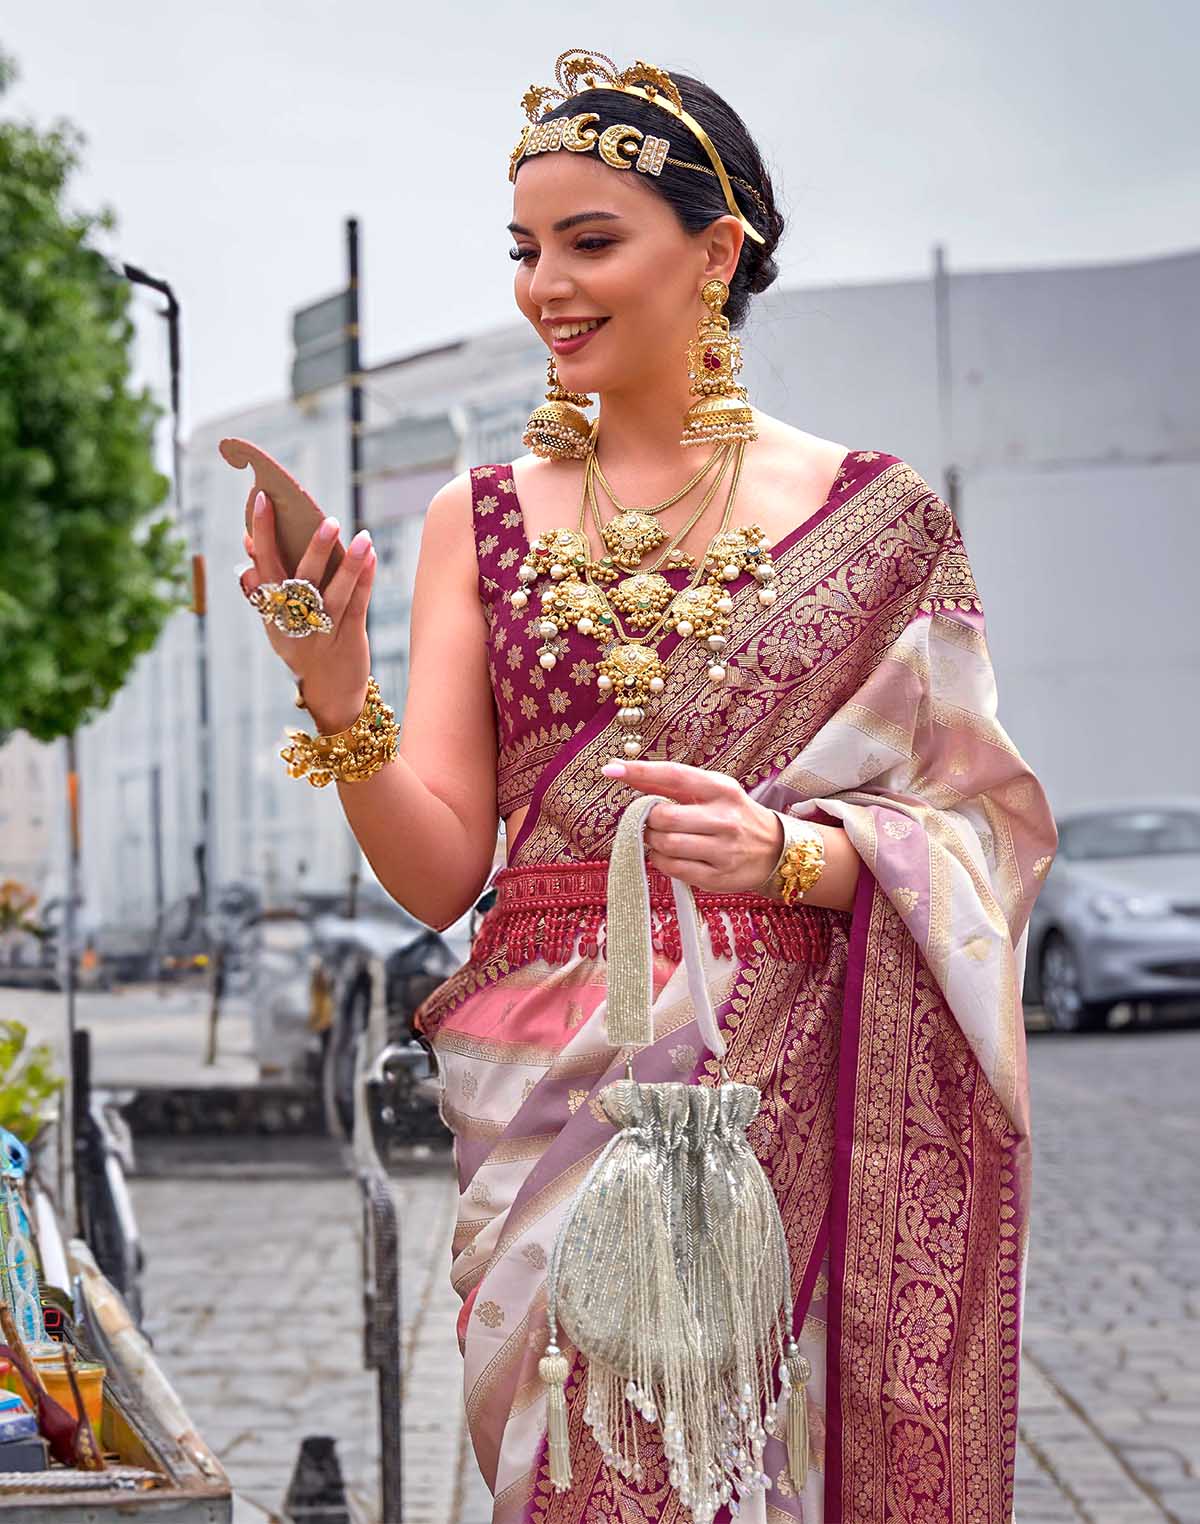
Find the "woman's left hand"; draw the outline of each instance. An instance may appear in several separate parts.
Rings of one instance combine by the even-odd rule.
[[[601,771],[607,776],[619,778],[639,793],[663,795],[673,802],[654,806],[647,817],[644,832],[648,861],[658,869],[700,890],[728,892],[762,892],[783,848],[782,823],[773,811],[751,799],[737,780],[721,772],[668,761],[621,761],[607,764]]]

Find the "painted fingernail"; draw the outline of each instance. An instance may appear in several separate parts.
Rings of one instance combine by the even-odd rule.
[[[337,536],[339,528],[338,520],[331,518],[326,518],[319,527],[318,532],[318,537],[323,541],[328,541]]]
[[[365,529],[358,532],[351,541],[348,553],[359,558],[365,554],[371,543],[369,531]]]
[[[605,775],[611,777],[622,777],[626,775],[626,765],[617,761],[612,761],[601,767],[601,772]]]
[[[260,491],[256,494],[254,505],[254,512],[256,517],[264,515],[266,511],[266,498],[264,492]]]

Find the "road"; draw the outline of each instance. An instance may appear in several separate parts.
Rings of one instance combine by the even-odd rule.
[[[1022,1524],[1083,1520],[1093,1524],[1200,1524],[1200,1112],[1195,1101],[1200,1063],[1200,1022],[1173,1030],[1129,1028],[1091,1036],[1030,1035],[1030,1059],[1035,1143],[1033,1219],[1023,1352],[1021,1422],[1024,1447]]]

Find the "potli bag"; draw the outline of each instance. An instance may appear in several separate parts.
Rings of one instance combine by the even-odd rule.
[[[585,1419],[610,1466],[636,1482],[642,1479],[637,1416],[660,1431],[671,1484],[699,1524],[707,1524],[724,1504],[737,1514],[744,1498],[771,1485],[762,1463],[768,1433],[786,1437],[790,1481],[797,1491],[806,1484],[808,1452],[805,1385],[811,1370],[791,1335],[792,1293],[785,1233],[773,1191],[745,1136],[761,1100],[754,1085],[730,1082],[722,1062],[718,1086],[634,1081],[631,1053],[652,1043],[653,952],[642,831],[657,796],[640,796],[624,811],[613,844],[607,884],[607,1040],[626,1051],[626,1076],[601,1090],[598,1102],[618,1131],[599,1154],[570,1204],[555,1240],[547,1275],[548,1346],[538,1368],[547,1392],[550,1483],[561,1492],[572,1485],[565,1389],[570,1364],[558,1345],[559,1329],[587,1360]],[[703,977],[696,906],[689,885],[672,878],[688,984],[701,1037],[720,1062],[726,1050]],[[776,1401],[775,1367],[782,1390]]]

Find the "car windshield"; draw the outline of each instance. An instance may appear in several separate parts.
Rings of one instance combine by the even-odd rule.
[[[1094,860],[1194,853],[1200,855],[1200,813],[1184,810],[1145,809],[1090,816],[1062,823],[1060,830],[1059,853],[1068,860]]]

